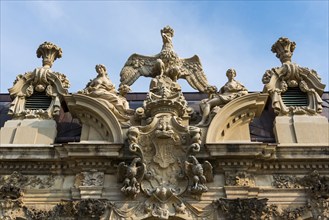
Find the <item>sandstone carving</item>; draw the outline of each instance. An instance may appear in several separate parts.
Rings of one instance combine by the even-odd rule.
[[[314,171],[308,175],[307,175],[301,179],[300,180],[300,184],[305,187],[307,191],[311,194],[312,197],[317,198],[329,198],[329,178],[326,176],[321,176],[317,170]]]
[[[254,187],[255,185],[255,183],[254,176],[246,172],[242,171],[234,173],[229,172],[225,172],[225,185],[232,186],[245,186]]]
[[[216,201],[215,202],[218,208],[224,215],[227,219],[231,220],[235,220],[254,219],[254,220],[259,219],[263,219],[262,216],[265,212],[267,203],[267,199],[259,199],[255,198],[241,199],[237,198],[239,199],[220,199]]]
[[[206,77],[203,71],[199,57],[196,55],[190,58],[186,59],[182,59],[175,53],[173,48],[172,39],[174,35],[174,31],[171,27],[167,26],[161,30],[161,34],[163,42],[162,50],[159,54],[152,56],[145,56],[137,54],[131,55],[128,59],[120,74],[121,78],[120,80],[122,85],[131,85],[141,76],[150,77],[154,78],[159,75],[175,75],[179,78],[186,79],[193,88],[203,92],[207,88],[208,84]]]
[[[92,199],[85,199],[87,200],[82,200],[78,202],[75,205],[75,209],[77,210],[77,214],[78,219],[86,220],[91,219],[100,219],[100,217],[104,214],[106,206],[106,205],[103,201]]]
[[[212,86],[208,87],[207,88],[207,93],[209,94],[209,98],[202,100],[200,104],[200,109],[202,114],[202,118],[198,125],[204,125],[206,124],[206,120],[208,119],[212,109],[217,108],[217,110],[224,105],[234,99],[241,96],[248,94],[248,90],[239,82],[234,79],[236,76],[236,71],[233,69],[228,69],[226,73],[227,79],[228,77],[228,81],[217,93],[217,88]]]
[[[87,84],[85,89],[79,92],[79,93],[87,95],[91,97],[96,98],[101,101],[114,113],[118,120],[122,123],[129,121],[129,117],[134,111],[129,108],[129,104],[124,96],[131,90],[127,85],[122,85],[120,88],[120,93],[116,92],[114,84],[110,81],[105,65],[100,64],[95,67],[97,73],[98,73],[97,77],[92,80]]]
[[[186,161],[185,162],[185,171],[189,179],[190,182],[191,180],[190,190],[192,194],[200,195],[201,194],[208,191],[208,187],[206,185],[207,182],[213,182],[212,165],[207,161],[205,161],[204,164],[200,164],[198,160],[197,160],[195,156],[189,156],[188,160]]]
[[[173,49],[173,30],[168,26],[161,30],[163,45],[159,54],[152,56],[134,54],[129,57],[121,72],[121,83],[117,91],[103,64],[96,65],[97,76],[88,83],[84,89],[76,93],[67,93],[69,83],[65,76],[50,69],[54,61],[62,55],[61,49],[47,41],[38,48],[37,57],[43,57],[43,67],[19,76],[10,90],[13,102],[0,102],[0,115],[9,108],[14,120],[7,120],[1,129],[0,164],[0,219],[11,220],[35,219],[44,220],[149,220],[156,219],[179,220],[187,219],[200,220],[228,219],[240,220],[329,219],[328,117],[318,115],[321,111],[321,96],[324,89],[316,72],[292,63],[291,57],[296,44],[283,37],[272,47],[283,66],[266,71],[263,80],[265,87],[263,93],[249,93],[243,85],[235,80],[236,74],[234,69],[226,70],[228,81],[220,90],[208,84],[198,56],[182,60]],[[151,77],[147,94],[127,94],[139,76]],[[190,85],[201,93],[184,93],[179,83],[181,78],[186,79]]]
[[[21,174],[20,172],[15,171],[10,175],[2,176],[0,179],[0,186],[7,185],[9,184],[20,188],[29,188],[40,189],[49,188],[53,186],[55,182],[55,177],[52,175],[42,177],[34,176],[26,176]]]
[[[121,189],[121,190],[124,194],[133,198],[135,198],[140,192],[140,185],[145,173],[146,169],[146,165],[142,162],[141,158],[135,158],[128,167],[128,165],[127,165],[123,162],[120,163],[118,167],[118,180],[121,184],[123,181],[123,185]]]
[[[96,170],[91,170],[87,172],[82,172],[76,176],[76,186],[103,186],[104,182],[104,174],[103,172],[99,172]]]
[[[50,42],[44,42],[37,50],[37,56],[38,58],[42,57],[43,61],[43,67],[37,68],[32,72],[28,72],[23,75],[18,75],[14,83],[13,87],[9,89],[10,95],[14,99],[9,109],[9,114],[12,115],[14,119],[35,118],[48,119],[52,118],[56,115],[58,115],[61,107],[62,96],[66,94],[69,87],[69,82],[64,74],[52,71],[50,68],[55,60],[62,57],[62,49]]]
[[[264,90],[270,94],[272,99],[272,105],[274,110],[277,115],[300,114],[307,114],[314,115],[322,112],[322,105],[321,107],[322,100],[320,96],[322,95],[325,85],[321,84],[320,78],[315,70],[310,69],[298,66],[297,64],[290,62],[297,43],[291,41],[287,38],[280,37],[272,47],[272,52],[280,59],[282,66],[265,71],[262,82],[266,85]],[[296,93],[289,92],[294,90]]]
[[[300,188],[302,187],[300,183],[301,182],[296,176],[278,175],[273,175],[273,181],[272,185],[277,188]]]

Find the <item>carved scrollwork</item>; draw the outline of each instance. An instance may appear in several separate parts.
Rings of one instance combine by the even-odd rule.
[[[75,204],[75,208],[77,211],[77,215],[79,219],[100,219],[100,217],[104,214],[106,206],[106,203],[102,201],[95,199],[85,199],[87,200],[82,200],[80,201]]]
[[[135,154],[143,160],[144,156],[142,148],[138,145],[139,141],[138,139],[140,134],[140,130],[136,127],[135,128],[134,126],[129,128],[127,134],[129,146],[129,151]]]
[[[273,181],[272,185],[277,188],[300,188],[302,187],[299,180],[296,176],[278,175],[273,175]]]
[[[62,56],[62,49],[50,42],[45,42],[40,45],[37,51],[37,56],[43,58],[43,67],[37,68],[32,72],[28,72],[23,75],[19,74],[14,82],[13,87],[9,89],[10,94],[13,99],[8,114],[12,115],[16,119],[33,118],[50,119],[59,114],[59,111],[61,107],[61,101],[63,100],[63,96],[68,93],[67,89],[69,88],[69,82],[64,74],[58,72],[54,72],[50,69],[54,61]]]
[[[202,144],[201,137],[201,129],[197,127],[193,126],[189,126],[188,132],[190,136],[191,141],[190,139],[191,146],[190,144],[187,150],[187,154],[186,152],[187,158],[190,155],[195,155],[195,153],[199,152],[201,148],[201,142]]]
[[[246,186],[253,187],[256,185],[255,182],[254,177],[253,175],[243,171],[241,171],[239,172],[233,173],[229,172],[225,172],[225,185],[232,186]]]
[[[76,175],[76,181],[75,185],[78,186],[103,186],[104,182],[104,172],[99,172],[96,170],[91,170],[87,172],[81,172],[80,174]]]
[[[40,189],[49,188],[53,186],[55,182],[55,177],[52,175],[43,177],[37,176],[26,176],[21,174],[20,172],[15,171],[10,175],[2,176],[0,179],[0,186],[3,185],[10,184],[20,188],[38,188]]]
[[[321,80],[316,71],[301,67],[291,61],[292,56],[297,43],[291,41],[287,38],[280,37],[272,47],[272,51],[280,60],[283,66],[267,70],[263,76],[262,80],[265,85],[265,91],[271,95],[273,109],[277,115],[300,114],[305,114],[314,115],[322,112],[322,100],[320,96],[322,95],[325,85],[321,84]],[[290,99],[294,100],[293,103]]]
[[[302,178],[300,180],[301,185],[305,187],[312,197],[317,198],[325,198],[325,199],[329,198],[329,178],[325,176],[321,176],[317,170],[314,171]]]
[[[237,198],[239,199],[219,199],[215,201],[215,205],[216,205],[220,213],[223,213],[226,218],[230,220],[243,220],[247,219],[258,220],[263,219],[261,215],[265,215],[266,208],[267,204],[267,199],[250,198],[246,199],[241,199]],[[269,209],[266,211],[270,211]],[[269,215],[271,214],[266,214]]]

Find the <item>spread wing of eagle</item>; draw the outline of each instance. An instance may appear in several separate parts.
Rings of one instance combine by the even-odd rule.
[[[172,38],[174,33],[173,29],[167,26],[161,30],[161,33],[163,41],[163,46],[161,51],[159,54],[152,56],[147,56],[136,54],[131,55],[128,59],[121,71],[120,75],[120,79],[121,85],[132,85],[140,76],[151,77],[155,77],[158,75],[167,73],[174,69],[178,72],[178,78],[182,78],[187,80],[191,87],[200,91],[200,92],[204,92],[207,86],[209,86],[208,82],[202,67],[199,57],[196,55],[190,58],[185,59],[179,58],[177,54],[173,50]],[[158,65],[160,59],[164,65],[163,70],[161,70],[160,65]]]

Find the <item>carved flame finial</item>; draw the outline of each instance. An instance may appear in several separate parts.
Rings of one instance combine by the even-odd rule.
[[[43,61],[43,66],[47,66],[51,67],[53,63],[57,58],[61,58],[62,56],[62,49],[56,45],[50,42],[44,42],[44,43],[40,45],[36,52],[38,58],[42,57]]]
[[[296,43],[292,41],[288,40],[290,39],[284,37],[280,37],[272,46],[271,51],[274,53],[276,53],[276,57],[280,59],[281,63],[286,63],[291,61],[291,58],[296,47]]]

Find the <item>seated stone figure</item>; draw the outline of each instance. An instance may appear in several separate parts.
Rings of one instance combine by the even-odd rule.
[[[129,104],[124,96],[130,91],[129,86],[123,84],[122,88],[119,88],[119,94],[115,89],[114,85],[109,78],[104,65],[100,64],[95,67],[97,73],[98,73],[97,77],[92,80],[87,84],[85,89],[78,92],[86,95],[97,98],[103,102],[115,115],[120,122],[127,121],[129,120],[128,114],[129,115],[133,114],[133,110],[129,108]]]
[[[206,99],[203,99],[200,104],[200,109],[202,114],[202,118],[198,125],[205,125],[208,117],[211,111],[214,107],[218,107],[219,108],[226,104],[232,100],[238,97],[248,94],[248,92],[246,88],[240,83],[234,79],[236,75],[236,71],[233,69],[228,69],[226,73],[227,79],[228,77],[228,82],[216,93],[216,89],[214,89],[215,87],[208,88],[208,90],[212,90],[214,91],[209,91],[210,96]]]

